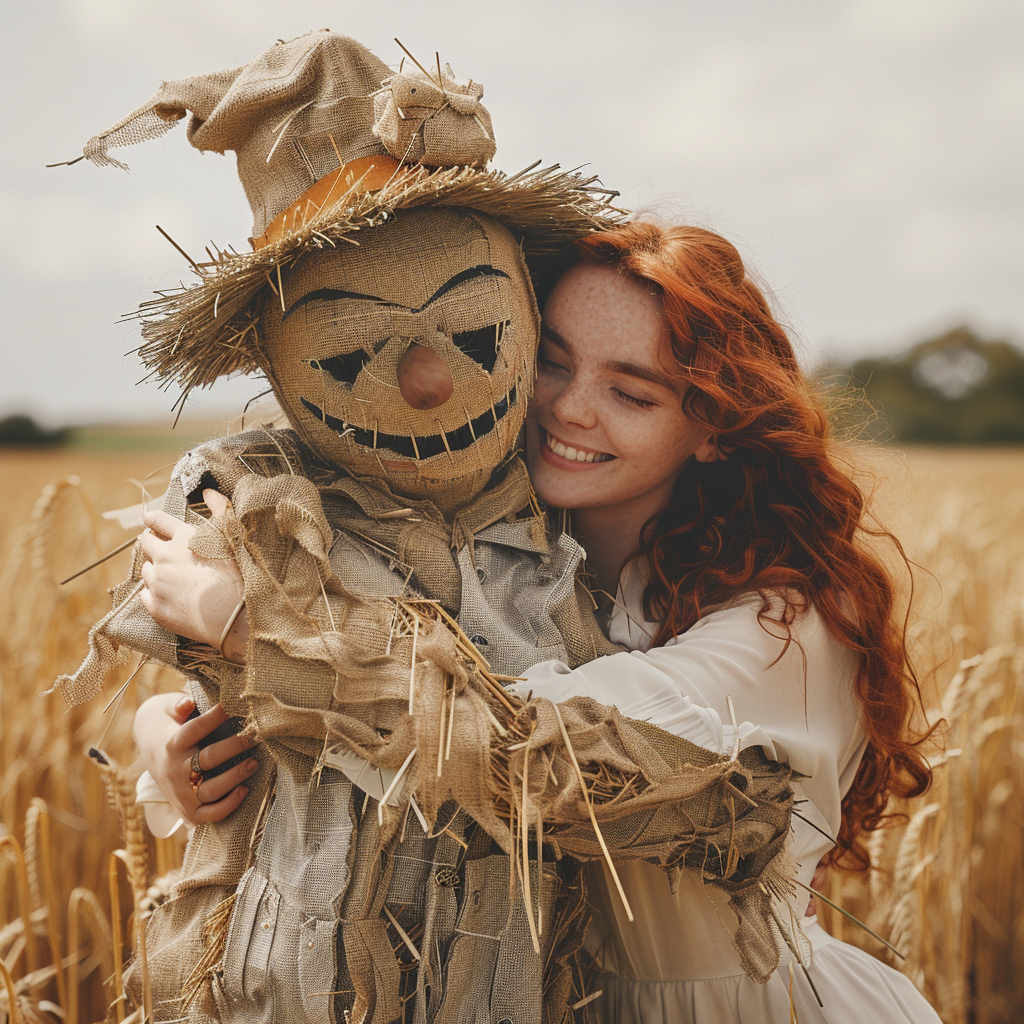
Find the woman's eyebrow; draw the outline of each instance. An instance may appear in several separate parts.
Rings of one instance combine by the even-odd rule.
[[[542,318],[540,334],[558,347],[566,351],[570,351],[570,347],[564,338],[547,323]]]
[[[678,390],[675,383],[669,375],[646,366],[626,361],[619,361],[611,360],[602,364],[603,368],[618,373],[634,377],[673,392]],[[571,348],[563,336],[542,320],[541,329],[541,336],[566,352],[571,352]]]
[[[675,383],[669,375],[646,366],[626,361],[606,361],[603,365],[605,369],[642,380],[673,392],[677,390]]]

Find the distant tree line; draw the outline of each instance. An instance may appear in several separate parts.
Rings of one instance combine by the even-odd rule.
[[[848,394],[859,393],[877,412],[874,432],[881,439],[912,443],[969,444],[1024,443],[1024,352],[1006,341],[984,341],[968,328],[960,327],[892,356],[860,359],[847,366],[832,365],[819,372],[819,376]]]
[[[67,428],[48,430],[41,428],[31,417],[24,415],[13,415],[0,420],[0,446],[54,446],[66,443],[70,438],[72,431]]]

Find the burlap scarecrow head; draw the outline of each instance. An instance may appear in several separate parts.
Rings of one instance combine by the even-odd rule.
[[[358,42],[324,30],[276,45],[242,68],[165,84],[151,101],[85,147],[85,158],[115,165],[107,149],[157,137],[189,113],[188,138],[199,150],[236,151],[239,173],[254,215],[252,253],[218,252],[194,268],[201,281],[143,305],[143,359],[162,379],[179,381],[186,392],[230,372],[260,369],[266,374],[294,427],[325,460],[358,475],[384,477],[395,492],[453,508],[470,499],[513,448],[532,388],[539,319],[529,277],[546,274],[570,240],[618,220],[620,213],[593,180],[553,168],[511,176],[483,169],[496,147],[479,83],[457,81],[448,67],[395,74]]]
[[[385,474],[400,492],[440,498],[449,489],[463,493],[477,489],[514,446],[532,384],[538,318],[519,246],[500,223],[472,211],[440,208],[411,211],[365,235],[359,248],[329,251],[303,261],[283,277],[284,303],[268,303],[261,322],[267,372],[294,425],[321,454],[361,475]]]

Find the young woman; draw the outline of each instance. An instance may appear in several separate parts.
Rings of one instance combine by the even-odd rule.
[[[536,493],[551,506],[571,510],[572,529],[609,610],[609,637],[632,650],[569,670],[552,662],[532,668],[520,688],[555,701],[586,694],[674,732],[686,724],[688,739],[721,750],[730,721],[741,721],[739,741],[760,743],[803,775],[793,845],[798,902],[780,914],[802,946],[822,1007],[800,969],[788,970],[789,955],[767,985],[759,987],[744,974],[721,921],[728,912],[718,894],[686,872],[672,894],[661,870],[639,861],[617,868],[636,917],[630,924],[600,865],[591,870],[595,917],[587,942],[602,970],[599,1016],[615,1024],[789,1022],[790,994],[799,1021],[938,1022],[938,1017],[907,979],[854,947],[832,940],[813,917],[798,921],[816,865],[825,856],[851,867],[867,866],[861,834],[880,825],[890,795],[920,795],[931,774],[911,735],[910,720],[920,697],[895,612],[895,581],[866,546],[865,500],[832,455],[824,413],[810,393],[784,332],[730,242],[704,229],[636,223],[579,242],[582,260],[561,278],[545,305],[536,389],[527,426],[527,459]],[[695,736],[692,710],[700,709],[705,738]]]
[[[702,229],[635,223],[579,242],[579,261],[558,282],[545,305],[537,386],[527,425],[527,456],[536,493],[553,508],[568,510],[608,619],[609,636],[631,650],[571,670],[555,662],[534,666],[520,688],[557,701],[584,694],[714,749],[756,742],[801,773],[799,819],[794,819],[794,874],[799,896],[779,917],[799,946],[822,1005],[787,951],[768,985],[757,986],[743,972],[722,921],[729,912],[717,895],[686,873],[673,893],[662,870],[637,862],[618,867],[636,919],[629,923],[599,864],[591,872],[595,917],[586,942],[602,973],[596,1007],[601,1019],[618,1024],[691,1021],[712,1024],[790,1021],[791,1001],[800,1022],[938,1022],[938,1018],[908,980],[857,949],[833,940],[810,917],[800,921],[815,866],[826,854],[853,867],[867,864],[860,836],[880,824],[890,795],[920,795],[931,779],[909,726],[919,696],[895,610],[895,582],[865,544],[864,497],[832,457],[824,414],[807,389],[784,331],[728,241]],[[179,795],[182,811],[197,810],[184,766],[197,736],[217,719],[176,727],[187,710],[167,706],[140,716],[140,739],[162,787]],[[150,573],[152,612],[181,633],[191,612],[169,612],[192,578],[158,538],[148,541],[162,567]],[[244,797],[241,774],[225,778],[203,796],[202,817],[223,817]],[[207,768],[238,751],[227,740],[223,750],[209,749]],[[214,583],[224,592],[222,607],[233,608],[238,598],[226,583]]]

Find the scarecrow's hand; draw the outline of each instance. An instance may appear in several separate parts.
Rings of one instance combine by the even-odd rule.
[[[141,569],[145,586],[140,596],[144,606],[157,624],[180,636],[203,643],[219,651],[230,660],[244,662],[248,629],[244,605],[237,615],[236,611],[244,598],[244,586],[238,565],[233,558],[206,559],[198,556],[188,548],[196,529],[165,513],[157,511],[146,513],[144,520],[148,528],[141,537],[140,544],[148,559]],[[228,504],[224,496],[208,488],[204,493],[204,498],[216,517],[223,514]]]

